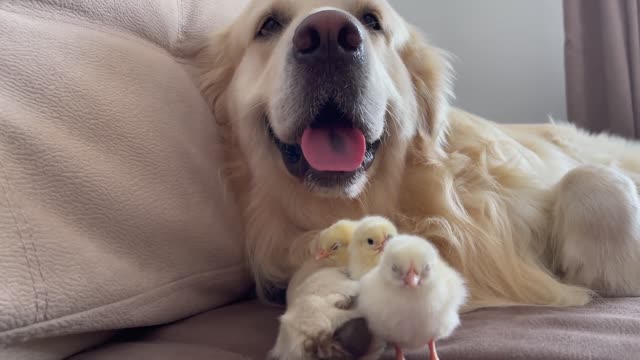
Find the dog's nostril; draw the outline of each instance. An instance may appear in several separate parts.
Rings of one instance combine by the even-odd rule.
[[[302,51],[307,52],[312,52],[319,48],[321,42],[320,35],[317,30],[313,29],[310,29],[309,34],[309,46],[304,50]]]
[[[292,52],[297,62],[307,64],[322,65],[326,63],[339,62],[346,64],[362,59],[360,54],[364,55],[364,38],[358,22],[351,18],[349,14],[334,10],[323,10],[312,14],[300,22],[293,35],[292,42]]]
[[[356,51],[362,44],[363,40],[360,32],[357,27],[350,23],[347,23],[340,31],[338,35],[338,43],[341,48],[347,51]]]
[[[301,53],[305,54],[310,53],[316,50],[320,45],[321,40],[319,32],[313,27],[309,27],[296,33],[293,39],[293,43],[296,50]]]

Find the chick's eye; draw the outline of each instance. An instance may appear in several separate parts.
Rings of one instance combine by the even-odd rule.
[[[260,38],[260,37],[264,38],[277,33],[281,30],[282,26],[280,22],[274,18],[273,17],[269,17],[263,22],[261,27],[256,36],[256,37]]]
[[[394,265],[393,264],[392,271],[397,273],[401,272],[400,271],[398,267]]]
[[[382,27],[379,20],[377,16],[371,13],[367,13],[362,17],[362,21],[365,27],[367,27],[375,31],[381,31]]]
[[[339,249],[340,245],[338,243],[334,243],[330,248],[331,251],[335,251]]]
[[[368,240],[367,238],[367,243],[370,245],[374,245],[375,241],[373,239],[369,238]]]

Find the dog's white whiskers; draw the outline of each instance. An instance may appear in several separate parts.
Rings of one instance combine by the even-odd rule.
[[[399,132],[404,133],[406,129],[406,125],[396,116],[397,111],[392,104],[388,104],[386,109],[386,113],[392,121],[394,125],[398,128]],[[390,136],[391,134],[388,132],[390,131],[388,127],[385,128],[386,135]]]
[[[268,103],[264,102],[257,102],[248,108],[247,111],[249,113],[253,112],[256,108],[263,106],[264,106]]]

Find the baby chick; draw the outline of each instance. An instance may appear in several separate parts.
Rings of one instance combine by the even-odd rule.
[[[348,264],[349,258],[348,247],[351,241],[355,229],[358,223],[351,220],[341,220],[319,233],[316,243],[316,248],[314,256],[315,260],[325,260],[328,266],[333,266],[342,267]]]
[[[385,217],[377,216],[369,216],[360,220],[354,231],[352,240],[349,246],[349,258],[348,269],[350,277],[355,280],[359,279],[377,265],[385,245],[390,238],[397,235],[398,231],[392,222]]]
[[[339,220],[327,228],[321,231],[311,245],[313,258],[307,260],[302,265],[294,274],[290,280],[288,285],[287,296],[287,303],[291,303],[301,289],[300,285],[307,282],[307,278],[319,271],[327,267],[336,268],[332,273],[336,273],[341,272],[346,275],[346,267],[348,263],[349,256],[348,247],[353,235],[357,222],[350,220]],[[321,277],[325,282],[326,285],[330,287],[333,280],[329,277]],[[323,286],[316,286],[319,288]]]
[[[402,349],[416,350],[428,345],[432,360],[438,360],[435,344],[437,340],[450,336],[460,323],[459,310],[466,300],[467,290],[461,275],[448,265],[440,256],[436,248],[424,238],[408,235],[400,235],[391,239],[387,245],[378,265],[361,279],[358,301],[358,308],[367,318],[371,331],[395,346],[397,360],[405,359]]]

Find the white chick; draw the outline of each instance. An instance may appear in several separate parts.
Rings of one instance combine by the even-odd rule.
[[[377,265],[386,243],[391,237],[396,236],[398,232],[395,226],[391,221],[384,217],[378,216],[369,216],[360,220],[354,231],[352,240],[349,246],[349,262],[348,266],[349,276],[355,280],[359,279]]]
[[[462,277],[441,258],[436,248],[428,241],[420,237],[408,235],[400,235],[391,239],[387,245],[378,265],[361,279],[358,301],[358,308],[367,318],[371,331],[395,346],[397,360],[404,359],[403,350],[419,350],[428,345],[432,360],[438,360],[435,344],[437,340],[450,336],[460,323],[459,310],[466,300],[467,290]]]

